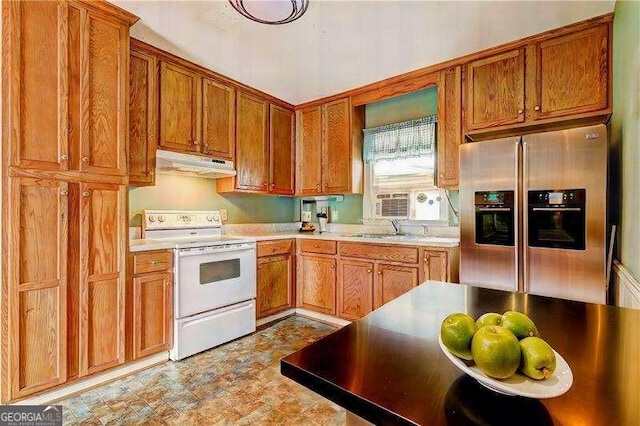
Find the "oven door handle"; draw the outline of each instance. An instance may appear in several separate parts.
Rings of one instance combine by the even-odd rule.
[[[533,206],[532,211],[561,211],[559,212],[566,211],[577,212],[582,211],[582,208],[578,207],[534,207]]]
[[[477,211],[480,212],[508,212],[512,211],[512,208],[508,207],[503,207],[497,208],[477,208]]]
[[[207,247],[201,250],[199,249],[178,249],[178,257],[198,256],[221,253],[238,252],[238,253],[252,250],[256,250],[254,245],[250,245],[246,246],[233,246]]]

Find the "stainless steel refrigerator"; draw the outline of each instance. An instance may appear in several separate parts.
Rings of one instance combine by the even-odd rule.
[[[606,303],[606,203],[607,131],[604,125],[587,127],[463,144],[460,148],[460,221],[461,231],[460,283],[589,302]]]

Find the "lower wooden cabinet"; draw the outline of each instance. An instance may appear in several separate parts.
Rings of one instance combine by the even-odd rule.
[[[269,256],[258,258],[257,265],[257,285],[256,318],[262,318],[274,314],[293,307],[293,261],[291,253],[283,255]]]
[[[171,251],[165,250],[131,253],[129,257],[129,275],[127,293],[127,359],[136,360],[160,352],[169,350],[172,346],[173,322],[173,294],[172,255]]]
[[[452,248],[442,249],[425,249],[423,252],[423,271],[424,273],[423,280],[433,280],[447,282],[457,283],[459,280],[458,268],[459,256],[458,257],[459,250],[456,246]]]
[[[376,278],[374,286],[374,310],[394,299],[411,290],[419,284],[419,267],[402,266],[379,263],[376,268]]]
[[[315,255],[310,255],[302,253],[300,256],[297,306],[322,313],[332,315],[336,315],[335,291],[336,293],[336,266],[337,262],[334,257],[323,257]]]
[[[356,260],[344,260],[340,259],[339,263],[337,287],[337,316],[349,320],[356,320],[370,313],[373,309],[374,263]]]

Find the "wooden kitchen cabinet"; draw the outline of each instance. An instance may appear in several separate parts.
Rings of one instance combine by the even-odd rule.
[[[270,105],[269,142],[269,193],[283,195],[294,195],[295,188],[294,184],[295,180],[294,174],[295,170],[295,115],[293,111],[272,104]]]
[[[268,181],[268,123],[269,105],[266,100],[239,91],[237,97],[237,114],[236,129],[237,133],[236,148],[236,166],[237,172],[235,188],[240,189],[266,192]]]
[[[444,248],[424,247],[422,256],[423,260],[423,274],[421,281],[432,280],[455,283],[459,282],[459,247]]]
[[[297,306],[303,308],[322,313],[332,315],[336,314],[335,298],[336,286],[336,259],[333,257],[327,257],[316,255],[302,253],[299,257],[300,261],[300,269],[298,283],[298,289]]]
[[[376,279],[374,283],[374,310],[394,299],[411,290],[419,284],[419,267],[404,266],[382,263],[376,264]]]
[[[341,259],[338,264],[337,297],[337,316],[344,319],[355,321],[371,312],[373,308],[374,268],[374,263],[357,260],[347,259]]]
[[[169,350],[172,346],[173,304],[172,252],[168,250],[155,250],[153,251],[130,253],[128,262],[127,295],[126,329],[127,333],[126,347],[127,359],[136,360],[160,352]]]
[[[130,86],[129,109],[129,185],[136,186],[142,186],[155,185],[156,148],[158,144],[157,124],[158,106],[157,77],[157,61],[155,56],[140,51],[131,51],[129,75]]]
[[[297,152],[299,152],[297,175],[297,194],[302,195],[309,195],[347,193],[361,193],[363,177],[362,148],[362,130],[364,122],[364,110],[360,108],[352,108],[348,97],[298,111],[298,117],[299,127]]]
[[[521,48],[474,61],[468,64],[466,69],[467,87],[466,107],[467,131],[520,123],[524,121],[525,95],[525,49]]]
[[[462,66],[457,66],[440,72],[438,90],[438,133],[437,156],[437,188],[457,189],[459,183],[459,147],[462,141]]]
[[[293,259],[291,254],[280,255],[258,258],[256,311],[256,318],[261,318],[289,309],[293,307]]]
[[[200,149],[200,143],[199,139],[201,122],[199,118],[200,113],[201,77],[194,72],[188,69],[166,61],[160,61],[160,68],[160,139],[159,143],[160,147],[187,153],[198,153]]]
[[[202,153],[219,159],[233,161],[235,152],[235,111],[236,93],[235,88],[203,76],[202,81]]]
[[[4,373],[5,383],[11,386],[3,386],[3,399],[8,400],[21,397],[64,383],[67,379],[66,358],[67,318],[66,314],[68,221],[68,184],[62,181],[21,178],[11,181],[11,220],[7,225],[12,233],[7,245],[8,264],[6,268],[8,291],[3,299],[3,309],[10,320],[5,323],[7,334],[3,338],[4,359],[7,364]]]

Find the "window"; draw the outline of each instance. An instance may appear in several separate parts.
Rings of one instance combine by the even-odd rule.
[[[365,218],[379,218],[427,221],[448,221],[449,207],[445,192],[435,186],[436,117],[427,117],[419,119],[365,130],[365,183],[364,210],[363,214]]]

